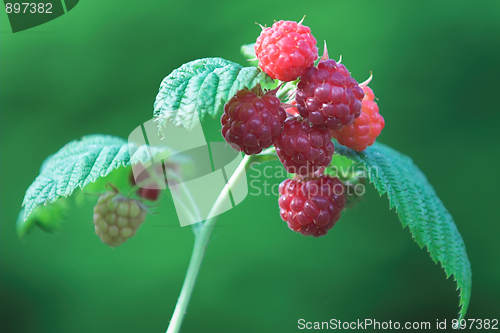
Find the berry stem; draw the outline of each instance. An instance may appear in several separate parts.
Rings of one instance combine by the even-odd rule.
[[[181,325],[188,306],[201,264],[203,260],[205,250],[209,240],[210,235],[217,220],[217,215],[206,220],[195,235],[195,240],[192,254],[185,278],[176,306],[166,333],[176,333],[180,331]],[[245,155],[245,156],[219,195],[209,214],[218,210],[225,202],[228,197],[228,193],[232,186],[238,182],[244,176],[246,167],[250,164],[252,155]]]

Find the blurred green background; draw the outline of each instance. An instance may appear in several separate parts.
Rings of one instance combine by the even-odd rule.
[[[21,241],[15,234],[15,222],[26,189],[37,175],[43,159],[70,141],[95,132],[127,137],[136,126],[152,118],[153,103],[161,80],[180,64],[202,57],[220,57],[246,64],[239,52],[240,45],[253,42],[261,30],[254,22],[270,26],[277,19],[299,20],[306,14],[305,24],[310,26],[320,46],[327,39],[330,57],[337,59],[339,54],[357,81],[364,81],[373,70],[373,87],[387,125],[379,140],[412,157],[427,176],[456,222],[466,244],[473,271],[473,289],[467,318],[500,319],[500,241],[498,154],[500,119],[498,104],[500,68],[500,1],[322,1],[315,2],[271,1],[116,1],[82,0],[73,10],[55,20],[26,31],[12,34],[3,7],[1,17],[1,153],[0,176],[1,234],[1,332],[164,332],[177,300],[191,252],[193,237],[190,228],[180,228],[170,202],[166,199],[130,242],[113,250],[101,243],[93,231],[91,206],[73,209],[61,231],[54,235],[37,230]],[[276,197],[249,196],[240,206],[222,215],[212,235],[184,324],[182,332],[298,332],[297,320],[326,321],[335,318],[343,321],[370,318],[380,321],[449,321],[458,316],[458,296],[455,283],[413,242],[408,229],[402,229],[394,211],[389,211],[387,197],[379,197],[370,186],[365,199],[356,209],[344,213],[342,219],[326,237],[315,239],[293,234],[279,218]],[[207,122],[208,139],[222,141],[215,121]]]

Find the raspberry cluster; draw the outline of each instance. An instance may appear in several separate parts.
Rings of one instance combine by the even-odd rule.
[[[140,201],[127,198],[115,191],[109,191],[100,197],[94,209],[93,221],[95,226],[95,232],[100,238],[102,242],[112,247],[116,247],[122,244],[135,235],[136,231],[145,220],[146,212]]]
[[[328,58],[326,46],[322,57],[315,67],[314,62],[318,57],[316,41],[309,28],[300,23],[289,21],[278,21],[270,28],[263,29],[255,44],[255,52],[261,69],[274,79],[289,82],[299,79],[295,89],[288,89],[296,83],[288,83],[282,91],[288,93],[284,104],[275,96],[277,88],[264,94],[258,85],[251,90],[245,89],[241,90],[225,104],[221,120],[223,137],[233,148],[248,155],[257,154],[273,144],[279,159],[287,172],[295,175],[281,183],[279,205],[282,219],[287,222],[289,228],[304,235],[322,236],[337,222],[345,205],[344,186],[339,179],[324,174],[324,169],[331,164],[334,148],[332,141],[334,135],[340,143],[357,150],[363,150],[374,142],[384,125],[384,119],[379,115],[373,92],[366,85],[368,81],[359,85],[344,65]]]

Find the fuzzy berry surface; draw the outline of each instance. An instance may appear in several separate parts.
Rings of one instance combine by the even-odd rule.
[[[318,178],[309,180],[305,179],[287,179],[280,184],[279,189],[280,198],[279,199],[280,215],[283,221],[287,222],[288,227],[292,230],[303,234],[301,235],[318,237],[326,234],[340,218],[341,212],[345,207],[344,184],[337,178],[324,175]]]
[[[278,157],[288,173],[294,173],[302,175],[306,175],[311,174],[330,164],[334,150],[334,146],[331,140],[331,132],[326,129],[312,127],[307,120],[296,117],[294,118],[289,118],[285,123],[282,133],[275,139],[274,143]]]
[[[286,118],[286,113],[282,107],[279,99],[270,92],[262,95],[258,90],[256,94],[254,90],[242,89],[224,105],[224,113],[221,118],[222,129],[221,133],[227,143],[237,151],[243,151],[246,155],[258,154],[264,149],[270,147],[273,141],[282,131],[284,122]]]
[[[259,62],[259,67],[272,78],[287,82],[295,80],[301,75],[306,68],[313,65],[318,56],[318,49],[316,45],[316,40],[312,34],[310,28],[294,21],[281,21],[274,23],[272,27],[263,29],[255,44],[254,49]]]
[[[361,115],[362,101],[365,94],[362,89],[343,64],[338,63],[334,60],[330,59],[319,62],[318,67],[312,66],[306,69],[300,78],[300,82],[298,83],[296,96],[297,108],[302,117],[306,118],[315,126],[327,127],[332,130],[338,130],[343,126],[347,126],[353,123],[355,119]]]
[[[385,119],[380,115],[378,106],[374,99],[375,97],[371,88],[364,86],[363,89],[366,94],[362,102],[362,109],[360,117],[356,119],[352,125],[342,127],[339,131],[333,131],[333,135],[337,139],[339,143],[357,151],[362,151],[373,144],[385,126]]]
[[[116,247],[122,244],[135,235],[136,231],[145,220],[146,212],[142,205],[139,201],[127,198],[113,190],[104,194],[99,198],[94,210],[93,220],[96,234],[100,237],[101,241],[111,247]]]

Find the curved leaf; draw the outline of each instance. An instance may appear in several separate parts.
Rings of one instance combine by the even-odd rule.
[[[183,126],[190,131],[207,113],[213,117],[222,112],[224,103],[239,90],[245,87],[252,88],[258,83],[262,84],[275,82],[269,76],[256,67],[243,67],[236,63],[220,58],[205,58],[188,62],[172,72],[162,82],[154,106],[155,121],[161,130],[169,121],[178,126]]]
[[[22,204],[23,208],[17,222],[18,233],[22,238],[35,224],[46,230],[51,231],[55,230],[60,220],[64,214],[65,206],[57,200],[70,196],[76,189],[81,189],[103,177],[109,176],[111,172],[120,167],[125,167],[138,163],[147,163],[152,157],[163,152],[165,158],[172,153],[164,148],[156,148],[143,145],[137,146],[129,143],[125,140],[117,137],[101,135],[84,136],[81,140],[69,142],[56,153],[50,156],[43,162],[40,175],[34,181],[27,190]],[[47,205],[57,202],[57,205]]]
[[[336,152],[364,165],[370,182],[374,184],[380,195],[387,194],[389,199],[389,204],[391,209],[395,207],[403,227],[408,226],[414,239],[421,248],[426,246],[432,259],[437,263],[439,261],[444,269],[447,276],[453,275],[460,292],[460,319],[464,318],[470,301],[472,277],[471,268],[463,240],[456,226],[452,217],[446,209],[425,176],[410,158],[380,143],[376,143],[362,152],[358,152],[335,143]]]

